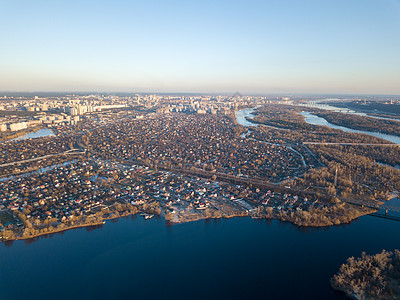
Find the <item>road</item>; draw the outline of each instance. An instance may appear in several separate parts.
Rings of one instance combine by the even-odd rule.
[[[60,153],[52,154],[47,155],[30,159],[18,161],[11,162],[9,163],[1,164],[0,167],[5,167],[14,165],[19,164],[35,161],[41,160],[52,157],[62,155],[82,154],[86,153],[80,149],[71,149]]]

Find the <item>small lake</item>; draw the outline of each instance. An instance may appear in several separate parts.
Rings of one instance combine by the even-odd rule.
[[[53,131],[51,129],[45,128],[43,129],[39,129],[38,131],[29,133],[26,134],[10,140],[11,141],[23,140],[32,138],[36,138],[49,136],[53,136],[55,135]]]

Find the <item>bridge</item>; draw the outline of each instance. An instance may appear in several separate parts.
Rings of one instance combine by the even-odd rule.
[[[378,213],[373,213],[369,215],[372,216],[380,218],[387,219],[391,220],[400,221],[400,216],[396,216],[385,214],[384,214],[377,212]]]
[[[393,220],[400,221],[400,207],[398,207],[382,204],[382,202],[374,201],[352,200],[342,200],[347,203],[359,206],[372,208],[377,210],[377,212],[368,215],[372,216],[387,219]],[[399,215],[393,215],[393,213],[397,213]]]
[[[381,208],[379,209],[383,209],[387,211],[400,213],[400,207],[396,207],[385,205],[383,205],[379,207]]]
[[[371,215],[376,217],[388,219],[398,221],[400,221],[400,207],[396,207],[387,205],[382,205],[381,207],[380,205],[380,210],[375,213],[371,214]],[[397,213],[398,214],[393,214],[393,213]]]

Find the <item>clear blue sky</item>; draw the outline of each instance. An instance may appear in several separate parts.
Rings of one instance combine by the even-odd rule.
[[[400,94],[400,0],[248,0],[244,1],[198,0],[149,0],[143,1],[61,0],[0,0],[0,91],[82,91],[191,92],[294,93],[361,93]]]

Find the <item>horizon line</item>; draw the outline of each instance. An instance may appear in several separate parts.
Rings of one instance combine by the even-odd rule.
[[[150,94],[165,95],[222,95],[226,96],[233,95],[238,93],[244,96],[263,96],[276,95],[280,95],[313,96],[391,96],[400,97],[400,94],[371,93],[343,93],[321,92],[323,93],[309,92],[306,93],[302,92],[267,92],[263,93],[257,92],[251,93],[243,93],[239,91],[233,92],[182,92],[178,91],[172,92],[148,91],[93,91],[87,90],[81,91],[77,90],[53,91],[44,91],[37,90],[33,91],[0,91],[0,95],[9,94],[32,94],[36,93],[47,94],[110,94],[141,94],[146,95]]]

